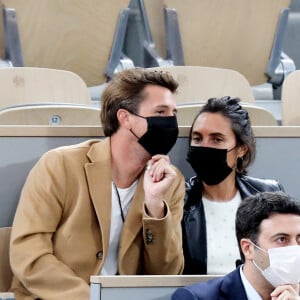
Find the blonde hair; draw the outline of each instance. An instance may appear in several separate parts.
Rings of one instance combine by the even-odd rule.
[[[164,87],[168,89],[173,93],[176,92],[178,85],[177,81],[172,77],[170,73],[163,71],[151,70],[140,68],[134,68],[125,70],[116,74],[108,84],[101,97],[101,112],[100,116],[103,129],[105,136],[110,136],[118,130],[119,124],[117,117],[117,112],[120,108],[125,109],[133,113],[138,113],[140,103],[144,100],[145,96],[144,89],[147,85],[156,85]]]

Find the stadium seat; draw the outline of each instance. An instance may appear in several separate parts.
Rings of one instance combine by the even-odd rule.
[[[158,67],[152,69],[159,70],[169,71],[179,83],[178,91],[175,95],[175,99],[178,104],[186,103],[187,104],[198,102],[205,102],[208,98],[225,96],[238,97],[244,102],[249,103],[254,103],[255,101],[249,82],[247,81],[245,77],[236,71],[225,69],[194,66],[171,66],[167,67]]]
[[[0,110],[0,125],[32,125],[73,126],[75,125],[80,126],[100,126],[100,109],[91,106],[70,104],[69,105],[63,104],[31,104],[33,105],[28,105],[12,107]]]
[[[269,0],[263,1],[259,0],[249,1],[232,0],[221,3],[217,0],[204,0],[200,1],[192,0],[183,1],[179,0],[138,0],[145,3],[139,6],[145,10],[140,14],[147,17],[145,23],[152,34],[154,47],[159,51],[165,46],[165,61],[173,65],[205,66],[237,70],[246,77],[256,94],[273,98],[273,89],[280,87],[284,78],[291,72],[295,70],[295,63],[282,51],[284,34],[287,22],[290,0],[281,0],[277,1]],[[163,12],[153,11],[157,1],[165,5],[164,17]],[[163,17],[165,21],[165,34],[161,26]]]
[[[282,113],[282,125],[287,126],[300,126],[300,70],[296,70],[287,77],[284,81],[282,87],[281,109]]]
[[[10,239],[11,227],[1,227],[0,230],[0,283],[0,292],[5,292],[7,292],[10,287],[12,280],[13,275],[10,267],[9,256],[9,247]],[[0,293],[0,297],[1,297],[1,293]]]
[[[69,103],[76,104],[93,105],[85,83],[79,76],[72,72],[68,71],[43,68],[17,67],[12,68],[0,68],[0,109],[18,105],[49,103]]]
[[[290,6],[290,12],[288,18],[286,32],[284,37],[283,48],[284,52],[285,52],[294,60],[296,67],[296,69],[300,69],[300,30],[299,31],[300,25],[300,1],[298,0],[292,0]]]
[[[126,31],[129,12],[129,0],[116,0],[112,1],[98,0],[83,1],[79,0],[66,1],[56,0],[2,0],[5,9],[14,11],[17,22],[23,59],[25,67],[37,67],[69,70],[79,75],[85,82],[88,87],[99,87],[99,89],[93,89],[92,98],[99,100],[102,85],[118,71],[133,66],[131,60],[124,56],[122,50]],[[5,30],[4,35],[9,35]]]
[[[246,103],[241,103],[243,108],[247,110],[251,121],[251,126],[277,126],[278,124],[276,118],[267,110],[261,107],[252,104]],[[205,103],[199,103],[197,104],[183,104],[177,106],[177,118],[179,126],[191,126],[194,119],[197,114],[201,109]]]
[[[0,14],[0,68],[5,67],[23,67],[23,60],[18,29],[15,11],[12,9],[8,9],[4,8],[2,4],[2,0],[0,0],[0,7],[2,8],[2,12]]]

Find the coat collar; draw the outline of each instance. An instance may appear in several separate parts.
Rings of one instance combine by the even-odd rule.
[[[240,272],[240,267],[239,267],[224,277],[220,288],[220,292],[219,299],[222,300],[230,299],[233,300],[247,300],[247,296],[241,279]]]

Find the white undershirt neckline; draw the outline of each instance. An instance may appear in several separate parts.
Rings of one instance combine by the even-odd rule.
[[[117,188],[117,192],[114,186],[114,182],[111,183],[112,194],[111,205],[111,217],[110,232],[108,252],[102,269],[99,275],[116,275],[118,272],[118,251],[120,238],[123,225],[124,224],[122,219],[121,208],[125,219],[137,187],[138,180],[136,180],[130,187],[126,188]],[[119,202],[119,196],[120,197],[121,209]]]
[[[239,190],[232,199],[228,201],[212,201],[202,196],[206,225],[207,253],[207,274],[216,275],[224,275],[235,269],[235,262],[240,256],[236,239],[235,230],[235,217],[236,211],[241,201],[241,196]]]
[[[241,280],[245,290],[247,297],[248,300],[262,300],[261,296],[258,293],[248,280],[245,275],[243,271],[243,266],[240,267],[240,272]]]

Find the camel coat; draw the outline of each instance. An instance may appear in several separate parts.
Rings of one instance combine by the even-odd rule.
[[[109,243],[111,206],[111,172],[110,139],[90,140],[77,145],[62,147],[50,151],[43,155],[31,171],[24,185],[14,220],[10,248],[10,258],[14,276],[11,291],[15,293],[17,299],[35,299],[64,300],[89,299],[90,295],[89,279],[91,275],[99,274],[106,258]],[[166,215],[163,219],[153,219],[146,214],[144,206],[143,173],[140,178],[122,230],[119,247],[118,262],[119,273],[123,275],[144,274],[181,274],[183,267],[183,259],[180,221],[182,217],[183,201],[185,191],[184,180],[180,172],[176,169],[178,176],[165,195]]]

